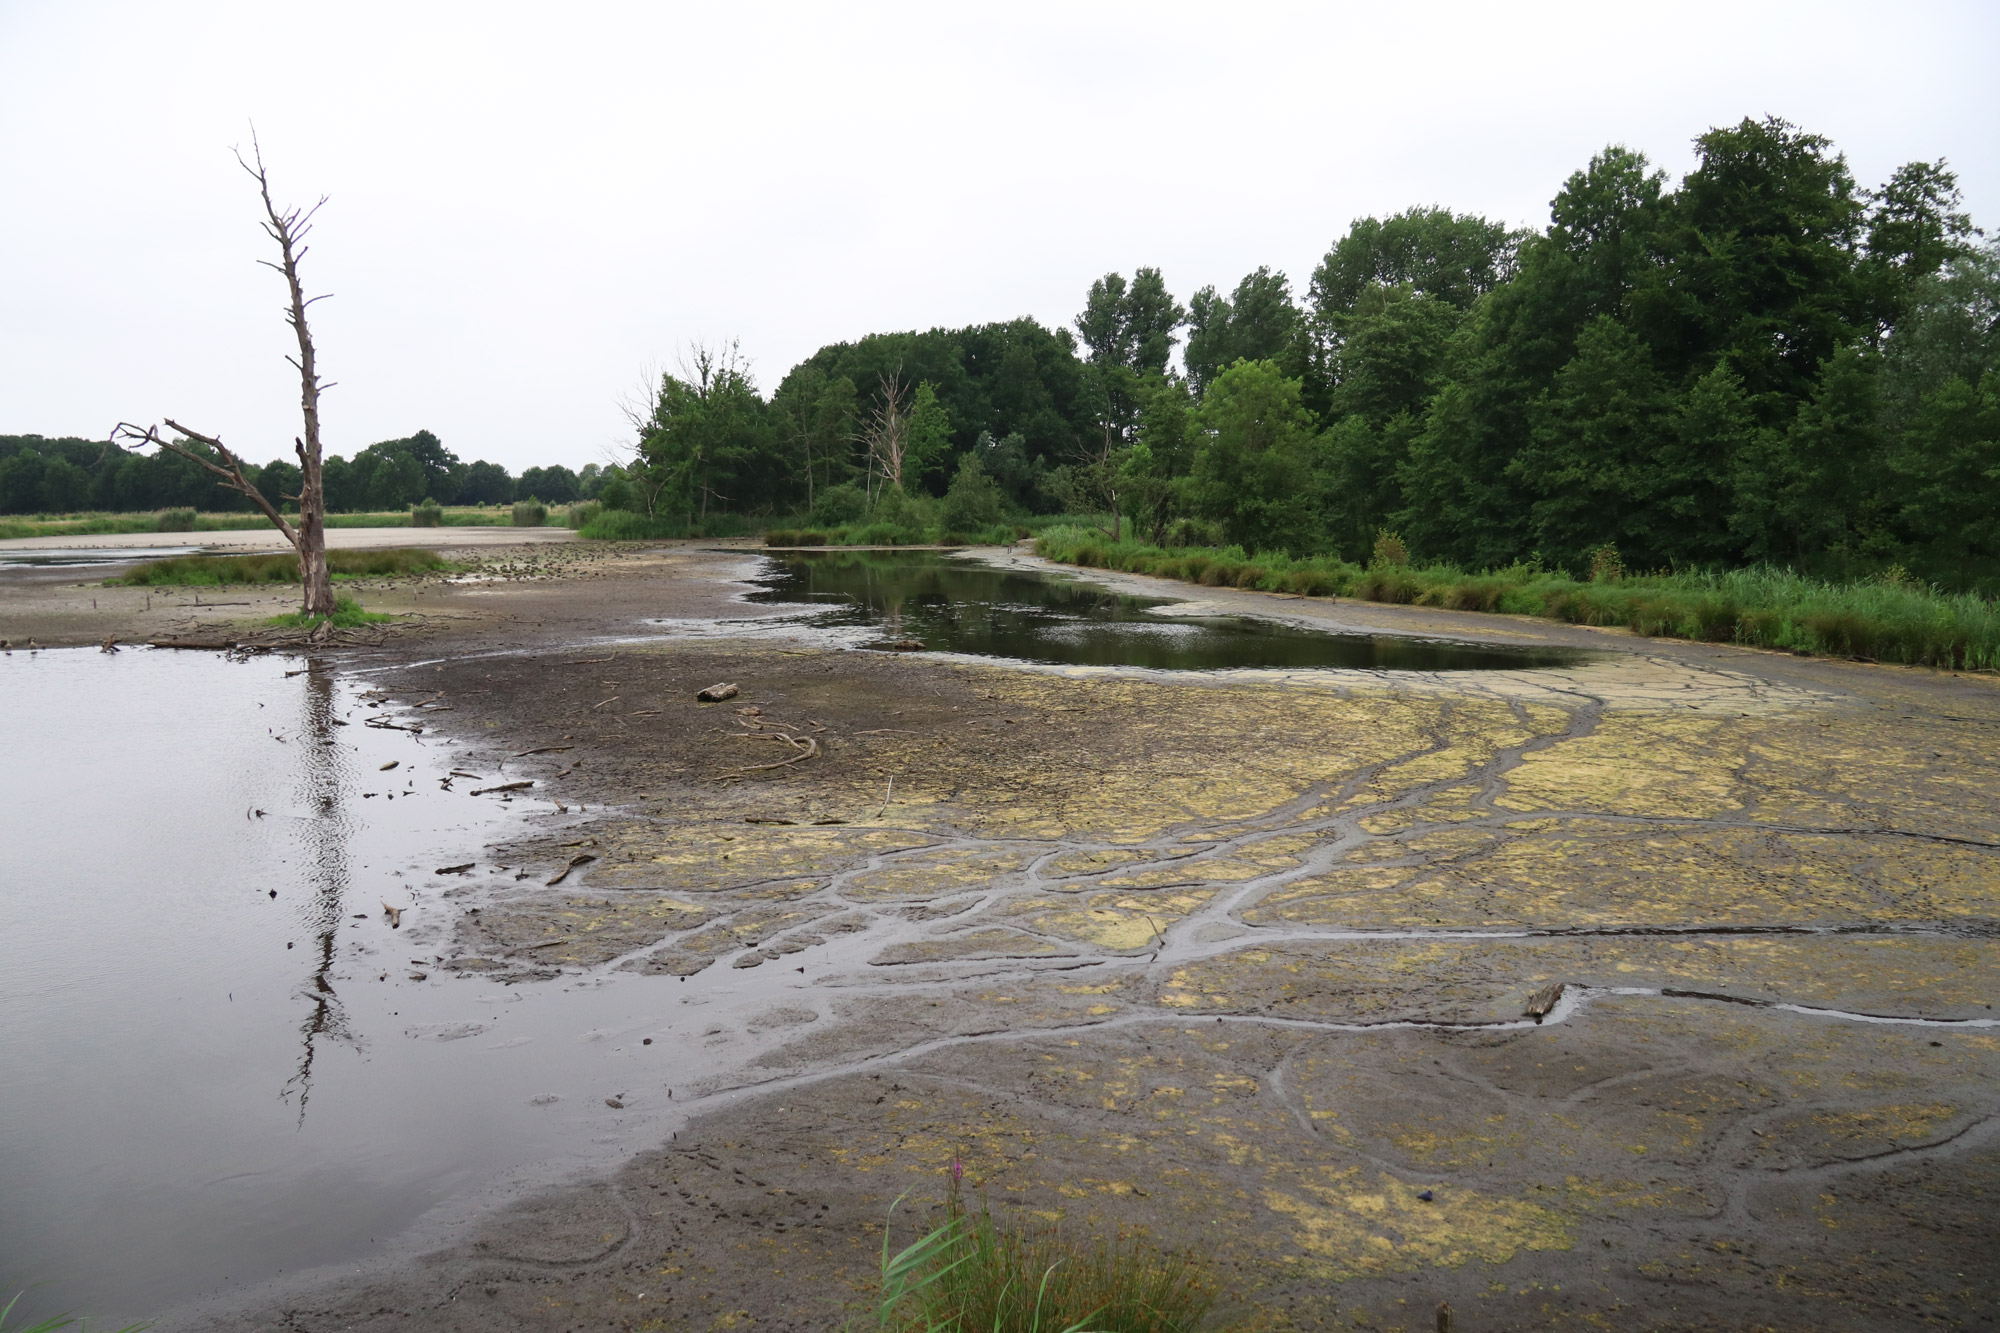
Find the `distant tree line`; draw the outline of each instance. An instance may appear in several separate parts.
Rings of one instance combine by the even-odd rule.
[[[1183,307],[1152,268],[1094,282],[1072,333],[1030,321],[870,336],[824,348],[788,372],[766,400],[733,348],[699,350],[636,417],[636,458],[604,498],[658,516],[812,510],[827,522],[850,519],[891,491],[983,490],[1018,512],[1097,511],[1161,541],[1200,535],[1253,547],[1366,559],[1380,530],[1397,529],[1412,552],[1481,568],[1531,560],[1577,568],[1609,545],[1633,568],[1773,562],[1834,574],[1900,565],[1929,579],[1991,583],[2000,572],[2000,250],[1973,227],[1945,163],[1913,162],[1866,190],[1827,140],[1773,117],[1709,131],[1696,141],[1697,165],[1676,185],[1626,147],[1606,148],[1560,187],[1546,229],[1531,233],[1432,206],[1352,223],[1297,292],[1287,275],[1261,266],[1226,293],[1203,287]]]
[[[183,507],[216,512],[250,510],[249,501],[217,485],[213,477],[191,462],[160,451],[140,456],[95,440],[0,435],[0,514],[58,513],[91,510],[130,512]],[[421,429],[411,437],[372,444],[349,458],[331,456],[323,464],[328,508],[335,512],[395,511],[432,499],[443,505],[508,504],[519,498],[560,504],[593,497],[606,479],[606,470],[592,463],[578,472],[559,465],[526,469],[518,478],[499,465],[485,461],[461,462],[433,433]],[[300,480],[296,463],[282,459],[252,470],[251,482],[269,496],[295,496]]]
[[[695,349],[632,409],[633,455],[622,467],[532,469],[517,479],[488,462],[461,463],[426,431],[326,462],[328,501],[335,510],[579,497],[690,525],[718,512],[848,523],[925,493],[970,524],[1026,514],[1087,513],[1147,538],[1366,559],[1386,528],[1418,556],[1485,568],[1529,561],[1577,569],[1608,546],[1632,569],[1774,562],[1833,576],[1892,568],[1959,586],[2000,587],[2000,249],[1973,227],[1945,163],[1910,162],[1877,189],[1862,188],[1828,140],[1772,117],[1712,130],[1696,139],[1696,166],[1676,185],[1627,147],[1607,147],[1560,187],[1546,229],[1527,232],[1434,206],[1354,221],[1297,291],[1287,274],[1260,266],[1226,293],[1204,286],[1182,305],[1153,268],[1098,279],[1071,331],[1028,320],[867,336],[823,348],[788,371],[767,398],[734,345]],[[106,455],[101,444],[0,438],[0,511],[225,504],[229,497],[175,459]]]

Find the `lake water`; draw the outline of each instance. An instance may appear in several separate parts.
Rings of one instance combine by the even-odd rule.
[[[470,794],[479,782],[442,782],[468,753],[430,736],[370,727],[369,679],[279,656],[230,661],[212,653],[86,649],[0,654],[0,1069],[0,1298],[31,1285],[15,1320],[70,1310],[102,1327],[162,1313],[175,1303],[309,1267],[380,1255],[391,1237],[427,1217],[438,1225],[517,1171],[527,1184],[606,1165],[677,1124],[665,1070],[685,1083],[757,1054],[754,1040],[716,1048],[688,1033],[698,1011],[704,1028],[805,980],[790,971],[718,969],[685,982],[621,972],[511,987],[441,972],[435,962],[454,953],[443,927],[464,902],[516,888],[519,869],[488,864],[483,847],[551,804]],[[433,870],[476,861],[471,875],[435,876]],[[409,909],[392,930],[382,902]]]
[[[1443,671],[1529,669],[1575,665],[1586,655],[1569,650],[1524,649],[1424,638],[1327,632],[1249,616],[1184,616],[1171,613],[1172,600],[1120,594],[1073,578],[1009,569],[938,552],[831,551],[774,555],[752,603],[817,603],[820,625],[872,631],[886,641],[914,641],[931,650],[1056,665],[1102,665],[1195,670],[1258,668]]]

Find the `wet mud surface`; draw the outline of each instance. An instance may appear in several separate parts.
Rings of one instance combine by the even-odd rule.
[[[842,651],[799,637],[702,637],[702,615],[728,615],[739,558],[682,552],[594,580],[497,591],[471,629],[366,659],[387,695],[424,701],[481,774],[504,770],[547,810],[485,859],[537,872],[476,895],[436,945],[447,984],[657,986],[660,1070],[619,1097],[621,1169],[518,1199],[409,1259],[170,1316],[166,1328],[829,1328],[868,1289],[890,1200],[935,1197],[954,1158],[996,1207],[1077,1224],[1128,1225],[1213,1256],[1244,1327],[1421,1329],[1448,1298],[1463,1328],[1863,1329],[1990,1326],[2000,1294],[2000,1243],[1990,1222],[1999,1178],[2000,692],[1993,678],[1886,669],[1387,608],[1286,606],[1368,630],[1477,632],[1607,651],[1582,668],[1523,672],[1146,674]],[[678,633],[609,643],[644,617],[677,619]],[[723,680],[741,687],[727,703],[696,704],[696,689]],[[1551,982],[1565,990],[1539,1023],[1523,1010]]]

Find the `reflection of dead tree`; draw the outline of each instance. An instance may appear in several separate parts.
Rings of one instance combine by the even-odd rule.
[[[317,659],[308,659],[303,733],[311,742],[299,747],[311,816],[305,823],[315,892],[308,919],[315,932],[316,955],[310,980],[300,993],[310,1007],[299,1028],[303,1041],[298,1069],[286,1085],[286,1096],[296,1089],[301,1124],[309,1101],[315,1056],[321,1039],[352,1042],[344,1008],[332,984],[338,929],[345,916],[345,892],[348,882],[347,853],[348,828],[338,801],[343,785],[335,733],[336,700],[332,673]]]
[[[300,373],[304,436],[294,440],[301,470],[301,487],[295,499],[300,507],[295,528],[248,477],[241,459],[216,437],[190,429],[168,417],[163,424],[179,438],[167,439],[156,424],[143,427],[121,422],[112,430],[111,442],[135,447],[154,446],[188,460],[218,477],[222,486],[247,498],[281,532],[298,554],[303,587],[303,610],[307,615],[330,616],[336,608],[326,561],[319,394],[331,384],[322,384],[315,368],[315,352],[306,317],[306,307],[323,297],[304,298],[298,270],[313,217],[325,197],[308,209],[279,211],[272,201],[265,169],[253,132],[253,165],[238,156],[239,164],[257,181],[266,213],[264,229],[279,245],[283,262],[258,261],[284,275],[289,293],[287,320],[295,331],[299,356],[286,358]]]

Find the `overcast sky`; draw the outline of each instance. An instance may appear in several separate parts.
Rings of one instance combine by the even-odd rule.
[[[1303,281],[1352,218],[1434,203],[1538,227],[1561,180],[1609,141],[1634,146],[1678,178],[1706,127],[1776,113],[1832,138],[1867,185],[1910,158],[1950,159],[1978,222],[2000,229],[2000,6],[1986,3],[1450,4],[919,4],[309,4],[0,0],[0,432],[101,437],[114,422],[174,416],[262,460],[286,452],[299,423],[280,300],[251,185],[229,156],[254,120],[281,201],[327,196],[304,270],[310,290],[335,293],[316,308],[329,453],[430,428],[460,455],[509,466],[603,461],[625,441],[618,403],[649,366],[671,366],[690,340],[739,338],[764,390],[820,345],[873,332],[1033,316],[1052,326],[1072,320],[1092,277],[1154,264],[1178,297],[1268,263]]]

